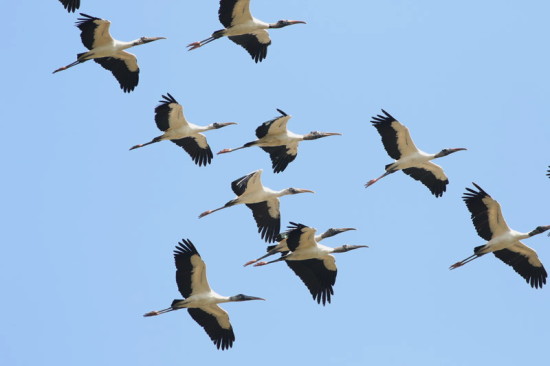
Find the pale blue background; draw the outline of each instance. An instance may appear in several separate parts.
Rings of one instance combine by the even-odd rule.
[[[550,181],[545,174],[550,161],[549,1],[386,1],[252,0],[252,13],[261,20],[298,19],[309,23],[271,31],[272,41],[266,61],[256,65],[245,51],[224,38],[190,53],[184,45],[207,37],[221,26],[217,20],[218,1],[106,1],[82,0],[81,12],[111,20],[113,37],[126,41],[145,36],[164,36],[168,39],[132,49],[141,66],[140,84],[133,93],[124,94],[111,74],[92,61],[52,76],[52,70],[72,62],[83,47],[74,23],[78,15],[68,14],[58,1],[4,1],[1,6],[1,71],[1,243],[0,361],[1,365],[156,365],[225,364],[410,365],[544,365],[550,363],[550,284],[541,290],[532,289],[511,268],[489,255],[452,272],[447,266],[470,255],[474,246],[484,243],[475,231],[461,196],[473,180],[500,202],[510,227],[523,232],[549,223]],[[265,248],[247,207],[237,206],[198,220],[198,214],[234,198],[229,182],[262,167],[264,184],[276,190],[291,186],[316,190],[316,194],[282,198],[282,226],[293,220],[324,230],[329,227],[354,227],[358,229],[327,240],[326,245],[367,244],[370,248],[337,256],[339,271],[332,305],[318,306],[298,278],[282,262],[263,268],[242,268],[243,263],[262,254]],[[211,166],[198,168],[182,150],[168,141],[130,152],[128,148],[160,134],[153,121],[153,109],[168,91],[184,106],[187,118],[198,125],[232,120],[240,124],[206,134],[214,152],[255,139],[254,128],[276,115],[276,107],[294,116],[288,127],[299,134],[315,130],[344,133],[340,136],[301,144],[298,158],[281,174],[272,174],[268,155],[256,147],[215,157]],[[231,351],[219,352],[185,310],[145,320],[142,313],[166,307],[179,295],[175,282],[172,249],[182,237],[193,240],[207,264],[210,283],[217,292],[227,295],[241,293],[264,297],[269,301],[224,305],[232,320],[237,339]],[[370,120],[382,107],[408,126],[418,147],[433,154],[444,147],[465,147],[469,149],[438,161],[451,179],[445,196],[436,200],[423,185],[398,172],[365,190],[363,183],[381,174],[390,161]],[[527,241],[550,269],[550,239],[542,234]]]

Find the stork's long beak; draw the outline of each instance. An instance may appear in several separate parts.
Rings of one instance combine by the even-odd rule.
[[[364,245],[347,245],[348,252],[350,250],[352,250],[362,248],[367,248],[370,246]]]
[[[459,151],[466,150],[468,149],[466,148],[452,148],[454,149],[449,149],[451,152],[452,153]]]
[[[213,124],[216,128],[220,128],[231,125],[235,125],[238,123],[233,122],[217,123],[217,122]]]
[[[299,24],[308,24],[304,21],[292,20],[288,20],[288,22],[290,25]]]
[[[319,133],[323,136],[322,137],[330,136],[339,135],[343,135],[340,133],[324,132]]]
[[[248,300],[261,300],[265,301],[265,299],[263,298],[251,296],[246,296],[245,298],[246,302]]]
[[[315,193],[314,191],[305,189],[300,189],[298,188],[296,189],[297,193]]]
[[[144,44],[147,43],[148,43],[158,40],[162,39],[166,39],[166,37],[143,37],[142,40]]]

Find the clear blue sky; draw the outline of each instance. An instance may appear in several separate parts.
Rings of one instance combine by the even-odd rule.
[[[256,65],[245,51],[225,38],[189,53],[184,45],[207,37],[221,26],[217,20],[218,1],[82,1],[81,12],[111,20],[111,35],[123,41],[145,36],[163,36],[167,39],[133,49],[141,66],[140,82],[134,93],[123,94],[112,75],[91,61],[52,76],[52,70],[72,62],[84,49],[74,23],[78,15],[68,14],[57,0],[2,2],[1,101],[2,221],[0,360],[1,365],[175,365],[218,362],[271,365],[287,364],[425,366],[546,364],[550,359],[550,285],[534,291],[510,268],[490,254],[452,272],[449,265],[470,255],[474,246],[484,243],[475,231],[461,196],[473,180],[500,202],[509,225],[520,232],[549,224],[550,181],[544,174],[550,162],[549,1],[292,1],[252,0],[252,14],[267,22],[285,19],[305,20],[307,24],[272,31],[267,60]],[[305,287],[283,262],[262,268],[242,268],[243,263],[262,254],[266,245],[259,237],[249,209],[240,205],[198,220],[198,214],[234,198],[229,182],[262,167],[264,185],[276,189],[295,187],[311,189],[317,193],[282,198],[282,226],[293,220],[320,229],[351,226],[358,229],[327,240],[326,245],[365,244],[371,248],[337,255],[339,270],[332,304],[323,307],[314,302]],[[128,148],[160,134],[153,121],[153,109],[168,91],[184,106],[187,119],[196,124],[231,121],[239,124],[206,134],[214,152],[250,141],[257,125],[277,115],[275,107],[293,115],[288,127],[299,134],[314,130],[340,132],[344,135],[301,144],[297,159],[282,174],[272,174],[268,155],[256,147],[215,157],[211,166],[198,168],[182,150],[168,141],[130,152]],[[219,293],[229,295],[240,293],[264,297],[269,301],[223,305],[235,326],[236,341],[231,351],[219,352],[185,310],[153,318],[142,318],[145,312],[166,307],[180,296],[175,283],[172,250],[180,238],[191,238],[207,264],[210,284]],[[444,147],[465,147],[469,150],[438,160],[451,180],[445,196],[435,199],[423,185],[398,172],[365,190],[363,183],[381,174],[390,161],[370,120],[382,107],[408,126],[418,147],[433,154]],[[540,235],[525,241],[550,269],[550,237]]]

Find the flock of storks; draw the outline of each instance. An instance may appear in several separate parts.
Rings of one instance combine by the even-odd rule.
[[[261,181],[262,170],[257,170],[232,182],[231,187],[236,196],[221,207],[201,213],[199,217],[239,204],[245,204],[251,209],[261,237],[267,242],[277,244],[268,246],[266,254],[245,264],[257,266],[284,261],[305,284],[313,297],[320,304],[330,303],[337,270],[333,254],[368,247],[364,245],[345,245],[335,248],[318,244],[324,239],[355,228],[332,228],[317,236],[316,229],[292,221],[285,232],[281,232],[280,223],[279,197],[314,191],[297,188],[273,190],[264,186]],[[523,233],[510,229],[503,217],[499,203],[474,182],[475,189],[467,188],[462,198],[471,214],[472,221],[477,232],[487,243],[474,248],[474,255],[452,265],[449,269],[454,269],[490,252],[511,267],[534,288],[540,288],[546,283],[547,273],[534,250],[519,241],[550,230],[550,225],[540,226],[529,232]],[[186,308],[193,319],[204,328],[219,350],[231,348],[235,338],[228,314],[216,304],[227,302],[257,300],[262,298],[240,294],[230,297],[219,295],[210,288],[206,276],[206,266],[191,240],[182,239],[174,251],[177,287],[184,299],[175,299],[167,309],[148,312],[144,316],[149,317],[180,309]],[[430,161],[466,149],[462,148],[447,148],[435,154],[425,153],[416,147],[406,127],[384,110],[382,114],[373,117],[371,122],[379,133],[387,154],[396,161],[385,166],[384,174],[366,183],[368,187],[387,175],[400,170],[426,186],[435,197],[442,197],[449,182],[442,168]],[[113,39],[109,33],[110,21],[82,14],[76,25],[81,31],[82,42],[89,51],[78,54],[75,62],[54,71],[58,72],[92,59],[113,74],[124,92],[130,92],[139,84],[139,70],[136,57],[124,49],[158,40],[165,37],[142,37],[132,42],[123,42]],[[271,42],[267,30],[305,22],[284,20],[269,24],[254,18],[249,11],[249,0],[220,0],[219,19],[225,28],[214,32],[211,37],[188,45],[190,51],[224,36],[245,48],[255,62],[261,62],[267,56],[267,48]],[[188,122],[183,115],[183,107],[168,92],[155,109],[155,123],[163,133],[146,143],[133,146],[130,150],[168,139],[184,149],[198,166],[210,165],[213,154],[202,132],[235,124],[230,122],[199,126]],[[277,108],[280,115],[260,125],[255,132],[257,139],[236,148],[220,150],[218,155],[257,145],[269,154],[274,173],[283,172],[296,157],[299,142],[341,134],[333,132],[313,132],[303,135],[290,132],[286,127],[291,116]],[[80,0],[59,0],[70,13],[80,8]],[[260,260],[278,253],[282,254],[278,259],[267,262]],[[547,173],[550,178],[550,166]]]

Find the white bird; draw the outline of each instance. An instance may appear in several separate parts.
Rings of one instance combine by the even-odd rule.
[[[82,13],[79,14],[83,17],[78,19],[76,25],[81,31],[81,39],[83,44],[90,51],[77,54],[77,60],[69,65],[59,68],[52,73],[54,73],[65,70],[69,68],[92,59],[103,67],[111,72],[120,84],[121,89],[125,92],[130,92],[138,85],[139,79],[139,68],[137,62],[136,56],[123,50],[136,46],[162,39],[166,37],[142,37],[133,41],[127,42],[119,41],[112,38],[109,31],[110,25],[110,21],[98,18]]]
[[[280,233],[277,237],[278,244],[268,246],[266,250],[267,250],[267,254],[256,259],[249,261],[243,265],[246,266],[253,264],[269,256],[279,253],[286,255],[290,251],[287,244],[287,239],[288,233]],[[344,232],[352,230],[357,230],[354,228],[330,228],[323,233],[314,237],[315,241],[319,242],[326,238],[331,237]],[[299,225],[292,222],[289,222],[293,225]]]
[[[264,240],[268,242],[274,242],[280,231],[280,205],[278,197],[302,193],[314,193],[313,191],[305,189],[291,188],[275,191],[262,185],[261,178],[262,170],[260,169],[236,180],[231,183],[231,187],[237,197],[228,202],[223,206],[216,209],[206,211],[200,214],[199,218],[203,217],[219,210],[239,204],[245,204],[252,210],[254,218],[257,224],[258,230]]]
[[[533,231],[526,233],[518,232],[509,228],[502,214],[500,204],[475,183],[472,183],[479,191],[468,188],[462,198],[471,214],[472,221],[479,236],[488,242],[483,245],[475,247],[473,255],[452,265],[449,269],[455,269],[473,260],[491,252],[498,258],[511,267],[534,288],[541,288],[546,283],[547,273],[534,250],[519,241],[544,232],[550,229],[550,225],[536,227]]]
[[[286,232],[288,249],[292,251],[276,260],[268,262],[258,262],[253,266],[261,266],[284,260],[287,264],[303,282],[309,290],[314,300],[323,305],[331,302],[331,297],[334,293],[333,288],[336,279],[337,269],[334,256],[330,255],[333,253],[340,253],[367,247],[366,245],[345,245],[334,248],[329,247],[319,244],[315,239],[316,229],[303,225],[290,222],[289,230]]]
[[[213,123],[206,126],[199,126],[188,122],[183,115],[183,108],[169,92],[167,95],[162,95],[163,100],[158,102],[162,103],[155,108],[155,121],[158,128],[165,133],[156,137],[149,142],[131,147],[130,150],[138,148],[162,141],[169,140],[181,147],[188,153],[196,164],[200,166],[210,164],[213,156],[212,152],[207,142],[206,137],[200,132],[216,129],[235,124],[234,122],[218,123]]]
[[[381,176],[366,183],[364,187],[368,187],[384,177],[399,170],[424,184],[436,197],[441,197],[446,190],[446,187],[449,182],[442,168],[438,165],[430,161],[462,150],[467,150],[464,148],[450,148],[444,149],[436,154],[428,154],[418,149],[415,145],[410,136],[408,128],[382,109],[384,116],[380,115],[373,117],[371,122],[378,131],[381,136],[383,144],[388,154],[397,161],[385,166],[386,172]]]
[[[155,316],[179,309],[186,308],[191,316],[207,333],[218,349],[224,350],[232,347],[235,337],[227,312],[217,305],[221,303],[255,300],[265,300],[261,298],[240,294],[230,297],[219,295],[211,289],[206,276],[206,266],[193,244],[190,240],[183,239],[174,251],[175,264],[177,269],[176,274],[176,280],[179,291],[185,299],[175,299],[169,308],[144,314],[144,317]]]
[[[75,12],[76,9],[79,9],[80,5],[80,0],[59,0],[63,5],[65,9],[69,12]]]
[[[240,147],[231,149],[225,149],[218,152],[218,154],[228,153],[234,151],[253,146],[259,146],[270,155],[272,166],[274,173],[278,173],[284,171],[290,162],[294,161],[297,155],[300,141],[307,140],[313,140],[329,136],[338,135],[342,135],[339,133],[321,132],[313,131],[305,135],[300,135],[287,130],[287,123],[292,116],[287,114],[278,108],[277,110],[281,115],[260,125],[256,130],[257,140],[249,142]]]
[[[267,48],[271,43],[267,29],[282,28],[290,25],[299,24],[305,24],[305,21],[285,20],[280,20],[275,23],[267,23],[257,19],[252,16],[249,8],[250,0],[220,0],[220,6],[218,14],[220,21],[225,28],[214,32],[211,37],[199,42],[194,42],[188,45],[189,51],[198,48],[219,38],[226,36],[232,41],[246,49],[256,63],[261,61],[266,58],[267,52]]]

